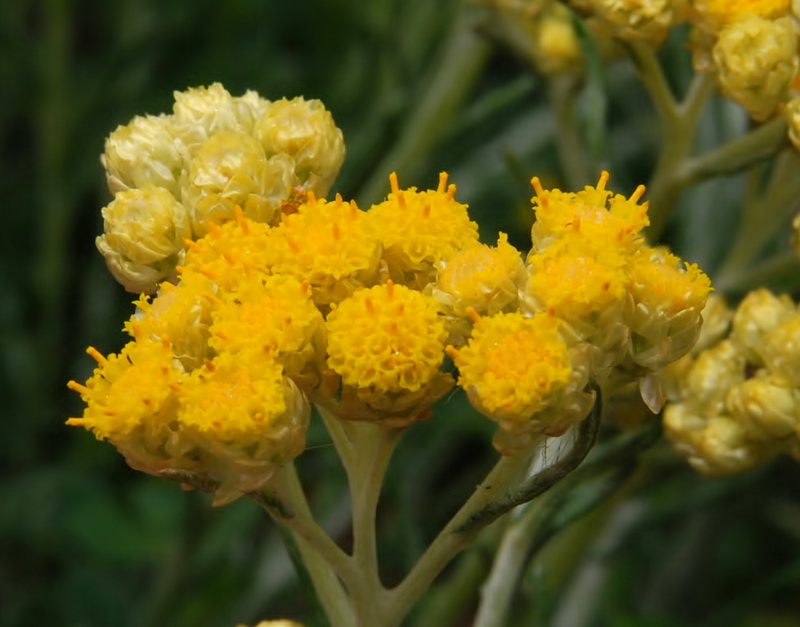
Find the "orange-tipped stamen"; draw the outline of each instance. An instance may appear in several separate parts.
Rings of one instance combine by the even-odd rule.
[[[397,195],[399,191],[399,187],[398,178],[396,172],[392,172],[389,176],[390,184],[392,193]]]
[[[638,201],[644,193],[646,189],[644,185],[639,185],[630,196],[630,200],[634,202]]]
[[[72,417],[74,418],[69,418],[65,423],[66,425],[71,426],[83,426],[87,425],[85,419],[77,417]]]
[[[91,346],[86,348],[86,353],[88,354],[100,364],[103,364],[107,362],[107,358],[101,354],[98,350]]]
[[[73,380],[71,380],[66,383],[68,388],[81,394],[86,394],[90,392],[89,388]]]
[[[191,249],[197,252],[202,250],[202,248],[196,241],[186,238],[184,238],[183,242],[186,247]]]
[[[437,192],[441,193],[445,191],[448,177],[448,174],[445,172],[441,172],[439,175],[439,181],[438,185]]]
[[[600,175],[600,177],[596,188],[599,192],[605,189],[605,186],[609,179],[610,175],[608,171],[603,170]]]
[[[250,231],[248,222],[245,218],[242,208],[237,204],[234,209],[235,217],[237,224],[242,231],[245,235],[249,235]]]
[[[386,289],[387,297],[389,300],[393,299],[394,295],[394,282],[390,279],[388,279],[386,285]]]
[[[480,319],[480,316],[476,310],[472,307],[467,307],[466,312],[467,315],[472,319],[473,323],[477,323]]]

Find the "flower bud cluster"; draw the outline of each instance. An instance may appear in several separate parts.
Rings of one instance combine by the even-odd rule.
[[[741,0],[732,3],[726,0],[697,0],[690,5],[695,70],[717,72],[720,87],[724,94],[745,108],[754,121],[764,121],[784,111],[791,128],[792,114],[784,107],[797,95],[793,83],[797,78],[800,67],[798,52],[798,25],[796,17],[791,15],[791,4],[789,0]]]
[[[341,131],[336,127],[330,114],[319,101],[300,98],[270,102],[251,91],[234,98],[221,84],[215,83],[208,87],[176,92],[172,115],[137,116],[128,124],[117,128],[107,139],[101,160],[105,168],[109,190],[116,197],[103,211],[105,234],[97,238],[97,246],[115,277],[128,291],[152,293],[162,280],[176,278],[176,267],[183,264],[187,240],[193,241],[208,233],[211,227],[233,219],[235,206],[241,207],[247,217],[258,222],[275,223],[282,208],[290,208],[309,192],[326,195],[344,159],[344,146]]]
[[[747,295],[733,314],[730,332],[708,348],[691,357],[682,366],[677,386],[664,413],[665,428],[677,451],[698,471],[711,475],[727,475],[747,470],[780,454],[789,454],[800,460],[800,342],[800,308],[787,296],[776,296],[764,288]]]
[[[638,203],[643,187],[628,199],[605,190],[606,172],[598,185],[574,194],[544,190],[534,178],[536,221],[527,262],[502,233],[495,247],[478,242],[478,229],[443,172],[435,189],[402,188],[393,173],[388,198],[364,211],[337,195],[333,200],[319,199],[311,188],[290,212],[279,212],[270,224],[236,206],[233,220],[208,222],[206,235],[188,243],[176,282],[162,281],[154,297],[142,296],[125,328],[132,338],[119,354],[106,356],[89,349],[99,364],[85,384],[69,382],[87,404],[82,417],[69,419],[115,445],[134,468],[216,490],[216,503],[225,503],[266,483],[278,468],[302,452],[312,403],[339,419],[372,421],[386,428],[401,428],[429,416],[432,404],[449,392],[456,383],[447,366],[448,355],[458,370],[458,383],[477,410],[498,424],[495,446],[506,455],[524,451],[541,436],[557,436],[586,417],[594,401],[589,382],[607,383],[615,371],[634,381],[688,352],[696,338],[709,285],[704,274],[665,251],[646,247],[639,231],[647,224],[647,206]],[[216,130],[236,120],[221,109],[206,117],[196,106],[182,115]],[[196,138],[197,154],[229,137],[227,131]],[[245,162],[249,141],[237,140],[227,158],[231,164]]]

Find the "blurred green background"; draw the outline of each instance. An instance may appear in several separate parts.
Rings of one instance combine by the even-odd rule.
[[[478,11],[455,0],[309,0],[305,2],[180,0],[5,0],[0,7],[0,137],[2,144],[0,235],[0,384],[5,402],[0,441],[0,626],[131,627],[169,626],[225,627],[285,616],[321,626],[319,612],[307,589],[299,585],[277,530],[255,504],[245,500],[214,510],[207,495],[181,492],[177,486],[131,471],[112,447],[63,422],[82,411],[78,396],[64,386],[68,379],[84,380],[93,366],[86,345],[111,353],[123,346],[122,323],[132,313],[131,298],[109,276],[93,240],[103,230],[99,209],[110,200],[99,159],[105,135],[137,114],[170,111],[173,91],[220,81],[235,96],[251,88],[270,99],[299,95],[322,99],[343,131],[349,154],[335,190],[366,207],[386,192],[388,172],[397,168],[402,185],[434,186],[440,170],[448,170],[488,243],[502,230],[523,250],[531,223],[529,178],[536,173],[548,186],[562,183],[546,86],[519,57],[472,30]],[[658,447],[656,470],[576,530],[555,537],[525,575],[514,624],[528,624],[534,614],[547,626],[800,625],[800,472],[796,463],[782,460],[747,476],[723,480],[700,479],[664,447]],[[382,510],[382,551],[387,581],[396,581],[492,462],[491,428],[456,395],[444,401],[433,421],[411,428],[391,467]],[[608,68],[605,84],[580,109],[587,129],[597,128],[600,102],[602,141],[591,168],[611,167],[613,189],[627,194],[649,176],[659,145],[652,111],[626,64]],[[687,194],[667,236],[678,252],[712,272],[734,228],[739,182],[733,179],[706,185]],[[321,521],[338,539],[347,544],[348,514],[344,481],[324,432],[316,425],[298,465]],[[485,541],[446,574],[445,581],[465,575],[464,611],[449,611],[447,624],[469,625],[480,581],[465,565],[484,575],[491,562]],[[717,101],[702,131],[709,146],[746,123],[733,109]],[[691,68],[680,40],[667,44],[662,55],[676,86],[684,85]],[[427,603],[407,624],[433,624],[439,602]],[[585,620],[565,624],[565,607],[582,609]],[[586,538],[592,527],[601,529],[599,545]],[[581,578],[589,567],[596,576],[589,588]]]

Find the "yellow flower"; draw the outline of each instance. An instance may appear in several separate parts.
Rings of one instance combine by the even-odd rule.
[[[765,370],[759,370],[757,375],[732,388],[728,394],[727,405],[733,417],[747,432],[749,438],[757,441],[769,443],[792,438],[800,425],[800,390],[779,377],[767,374]]]
[[[283,99],[271,103],[265,107],[256,122],[254,135],[261,143],[267,156],[288,155],[293,161],[295,174],[300,185],[306,190],[311,190],[318,196],[324,196],[330,188],[344,160],[345,151],[342,133],[336,126],[330,113],[319,100],[307,100],[300,97],[291,100]]]
[[[769,331],[764,337],[760,352],[766,366],[772,375],[783,381],[786,385],[796,387],[800,386],[800,312],[796,312]]]
[[[105,141],[105,150],[100,159],[106,171],[108,187],[112,194],[130,189],[152,185],[166,189],[180,201],[180,176],[183,169],[186,156],[184,147],[173,133],[171,117],[164,115],[158,116],[135,116],[128,125],[117,127]]]
[[[637,204],[644,191],[643,185],[636,189],[629,199],[619,195],[612,196],[610,191],[604,189],[610,174],[603,172],[596,187],[587,186],[582,192],[566,193],[559,190],[544,190],[537,176],[531,182],[537,194],[532,200],[536,217],[532,230],[533,253],[542,252],[555,241],[568,235],[578,233],[583,241],[603,242],[603,246],[629,254],[635,252],[641,244],[641,230],[649,224],[647,213],[647,203]]]
[[[252,137],[238,133],[228,132],[214,135],[200,145],[195,156],[190,163],[187,176],[183,186],[182,199],[193,213],[193,227],[197,236],[208,233],[210,223],[220,224],[234,218],[235,206],[241,207],[245,216],[256,221],[269,223],[276,217],[276,213],[284,200],[290,198],[295,182],[292,159],[284,155],[277,155],[267,159],[259,142]]]
[[[746,14],[723,28],[713,49],[713,56],[718,69],[721,88],[726,95],[743,106],[756,121],[763,121],[772,115],[781,101],[787,97],[789,88],[798,71],[797,35],[792,19],[788,17],[773,20],[750,14]]]
[[[510,311],[516,308],[518,303],[518,291],[526,277],[525,267],[519,252],[507,242],[507,236],[501,232],[496,248],[472,241],[448,260],[440,262],[437,280],[430,292],[450,316],[451,343],[463,344],[471,328],[471,320],[466,312],[471,309],[482,315],[493,315],[501,311]]]
[[[377,282],[380,257],[380,243],[370,227],[366,214],[358,209],[354,202],[345,203],[338,195],[333,203],[317,199],[310,192],[308,201],[300,206],[297,212],[286,216],[274,230],[269,246],[270,266],[275,274],[288,274],[311,285],[315,302],[322,306],[344,299],[361,287],[370,286]]]
[[[233,289],[242,274],[256,273],[263,274],[270,274],[272,230],[268,225],[245,218],[238,207],[234,212],[235,219],[218,226],[213,223],[209,224],[209,233],[195,242],[185,242],[188,247],[185,264],[181,270],[184,277],[188,274],[199,273],[211,279],[223,290]]]
[[[517,311],[477,319],[469,343],[463,348],[448,347],[447,351],[459,370],[458,384],[464,389],[472,405],[481,413],[498,423],[511,437],[495,438],[495,445],[505,454],[517,453],[516,438],[526,434],[560,435],[572,424],[586,416],[591,405],[591,396],[582,394],[587,381],[585,368],[579,363],[573,368],[573,356],[559,334],[559,320],[543,312],[528,318]]]
[[[370,220],[384,247],[384,258],[394,281],[421,288],[435,279],[435,264],[449,259],[469,242],[478,239],[477,224],[469,220],[467,206],[454,200],[455,185],[447,185],[447,174],[441,173],[437,190],[418,191],[413,187],[400,191],[396,174],[389,176],[392,190],[386,201],[373,206],[368,212]]]
[[[128,291],[137,293],[154,291],[158,282],[175,276],[177,266],[182,262],[184,254],[184,240],[192,235],[189,217],[184,207],[164,188],[148,185],[142,188],[117,193],[114,200],[102,210],[105,234],[96,239],[97,248],[103,255],[112,274]]]
[[[197,273],[189,273],[182,276],[179,284],[162,283],[155,297],[151,299],[143,295],[136,303],[138,309],[124,327],[131,336],[167,342],[171,345],[174,356],[180,363],[184,370],[188,372],[200,366],[210,355],[208,351],[209,326],[211,322],[212,301],[207,297],[213,293],[215,287],[209,278]]]
[[[99,364],[85,386],[72,381],[67,384],[72,389],[79,392],[87,405],[82,418],[72,418],[66,423],[75,426],[83,426],[93,432],[98,439],[107,439],[116,444],[138,437],[148,440],[162,438],[169,430],[177,409],[177,399],[174,387],[182,378],[184,372],[176,365],[169,343],[160,341],[132,341],[127,344],[119,354],[111,354],[105,357],[92,347],[86,350]]]
[[[280,365],[267,358],[244,360],[239,356],[222,354],[191,373],[182,384],[178,420],[181,427],[182,449],[198,458],[201,475],[217,483],[214,505],[220,505],[230,502],[242,494],[259,489],[272,475],[277,467],[292,461],[304,448],[306,431],[310,415],[310,407],[305,397],[290,379],[282,375]]]
[[[285,375],[294,376],[302,374],[312,360],[321,359],[324,354],[324,322],[322,316],[311,300],[309,286],[301,283],[292,277],[280,275],[262,277],[256,274],[242,277],[235,290],[220,294],[220,302],[212,311],[213,323],[210,329],[211,338],[209,344],[218,354],[229,353],[244,357],[254,353],[258,356],[266,356],[282,364]]]
[[[328,338],[328,366],[340,376],[344,384],[356,388],[371,388],[383,393],[416,392],[430,383],[438,373],[444,357],[445,327],[439,316],[439,308],[432,298],[409,288],[389,283],[358,291],[342,302],[329,315],[327,320]]]
[[[631,354],[635,362],[651,370],[656,370],[688,353],[697,340],[702,324],[702,312],[711,288],[710,279],[694,264],[685,263],[682,269],[680,259],[668,252],[658,249],[644,250],[632,259],[630,269],[630,292],[634,306],[628,310],[626,321],[632,330],[631,345]]]
[[[724,26],[748,14],[769,19],[775,19],[787,15],[790,9],[790,0],[693,0],[691,3],[692,21],[702,28],[714,34],[718,33]]]

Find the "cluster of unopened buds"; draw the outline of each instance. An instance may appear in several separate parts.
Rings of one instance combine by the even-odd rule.
[[[638,385],[645,403],[656,412],[665,402],[664,367],[690,352],[699,334],[711,282],[695,265],[684,263],[665,249],[647,246],[641,231],[649,224],[641,186],[629,197],[610,193],[605,172],[596,185],[575,193],[547,190],[534,177],[532,248],[525,257],[501,234],[495,246],[479,243],[478,229],[443,172],[435,189],[403,188],[393,174],[388,198],[365,211],[340,197],[322,199],[343,160],[342,136],[320,103],[298,100],[269,103],[251,92],[237,99],[215,86],[176,94],[175,115],[137,119],[111,134],[103,160],[115,198],[104,211],[107,232],[97,241],[113,272],[127,288],[143,292],[125,328],[132,340],[116,355],[87,350],[99,363],[86,383],[69,382],[87,403],[82,417],[68,420],[116,446],[133,468],[214,490],[217,505],[257,490],[303,451],[312,406],[340,421],[367,421],[387,429],[402,429],[430,415],[432,405],[458,384],[478,411],[498,424],[494,445],[504,456],[528,452],[543,438],[561,435],[588,416],[599,388],[609,394]]]

